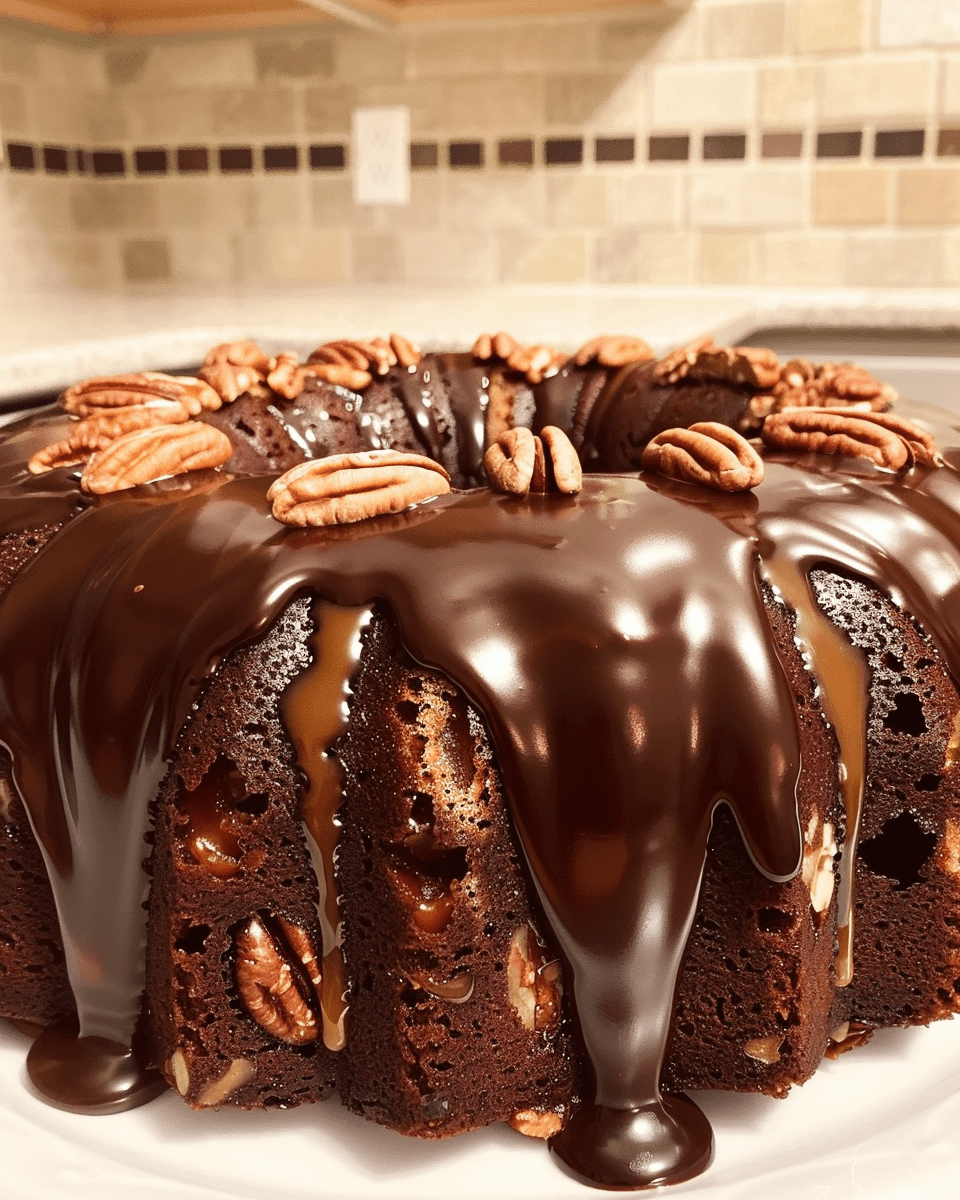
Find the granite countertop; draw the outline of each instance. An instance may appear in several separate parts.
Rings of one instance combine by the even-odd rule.
[[[708,331],[723,341],[734,341],[761,327],[806,325],[933,329],[960,325],[960,289],[824,289],[600,287],[560,285],[481,289],[440,289],[372,287],[203,290],[164,288],[122,291],[22,290],[0,299],[0,399],[57,389],[85,376],[140,369],[163,369],[198,363],[211,344],[240,337],[253,336],[269,351],[291,348],[304,352],[329,338],[402,332],[424,347],[468,347],[480,332],[505,328],[523,341],[542,341],[571,350],[602,331],[642,335],[660,352]]]

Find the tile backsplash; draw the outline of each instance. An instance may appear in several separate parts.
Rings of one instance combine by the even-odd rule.
[[[383,282],[419,284],[525,282],[960,286],[960,5],[954,0],[694,0],[688,7],[662,6],[575,17],[400,28],[380,35],[344,26],[146,40],[68,39],[30,25],[0,21],[0,280],[12,284]],[[407,206],[357,206],[352,199],[350,129],[355,107],[398,104],[410,108],[411,199]]]

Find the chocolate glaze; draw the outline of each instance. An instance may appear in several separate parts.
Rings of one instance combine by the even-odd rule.
[[[80,1020],[80,1038],[39,1041],[29,1070],[50,1099],[90,1111],[114,1095],[107,1063],[132,1044],[143,982],[145,877],[140,868],[149,811],[178,733],[204,681],[225,653],[262,632],[298,592],[355,610],[380,600],[393,608],[410,654],[459,683],[487,718],[532,879],[567,966],[595,1089],[552,1144],[568,1171],[607,1188],[635,1188],[685,1179],[703,1169],[711,1154],[710,1126],[691,1102],[658,1091],[682,951],[694,916],[713,812],[728,803],[757,868],[776,881],[793,877],[803,850],[795,796],[800,760],[796,712],[765,616],[758,579],[801,580],[821,564],[869,578],[918,617],[960,679],[960,483],[954,470],[917,469],[898,477],[852,463],[768,461],[764,485],[742,502],[691,486],[612,476],[587,477],[582,496],[512,498],[477,492],[438,498],[407,513],[342,529],[293,531],[272,521],[263,477],[153,485],[88,504],[68,471],[35,481],[15,472],[0,476],[0,530],[42,525],[77,514],[19,574],[0,609],[0,734],[51,873]],[[811,625],[819,614],[806,584],[785,597]],[[141,1071],[131,1090],[150,1088],[150,1076]]]

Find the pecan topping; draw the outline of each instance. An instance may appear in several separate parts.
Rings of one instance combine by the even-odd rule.
[[[215,345],[207,354],[198,375],[215,390],[223,402],[231,403],[244,393],[255,389],[266,380],[273,361],[253,342],[246,339]]]
[[[296,399],[304,389],[307,370],[300,365],[298,355],[291,351],[285,351],[270,360],[270,368],[266,381],[271,390],[289,400]]]
[[[526,923],[514,931],[507,957],[506,974],[508,997],[524,1028],[530,1031],[547,1031],[559,1024],[562,989],[562,974],[558,960],[546,962],[543,952],[531,927]]]
[[[644,340],[627,335],[611,335],[594,338],[585,343],[575,355],[575,364],[582,367],[595,360],[601,367],[617,368],[631,363],[648,361],[654,357],[653,351]]]
[[[687,429],[677,428],[664,431],[649,441],[641,459],[642,469],[658,471],[674,479],[699,483],[724,492],[742,491],[756,486],[763,480],[763,462],[754,448],[741,434],[729,427],[715,422],[697,422]]]
[[[254,915],[235,936],[236,956],[234,970],[238,992],[249,1014],[264,1030],[280,1040],[296,1046],[316,1040],[319,1032],[318,1016],[319,1004],[314,984],[304,972],[305,964],[289,940],[289,931],[293,930],[309,942],[306,933],[289,922]],[[310,957],[315,967],[316,959],[310,947]]]
[[[545,426],[537,437],[527,428],[520,426],[506,431],[486,450],[483,462],[485,472],[493,490],[511,494],[553,491],[571,495],[582,489],[582,470],[576,451],[566,434],[556,426]]]
[[[501,331],[494,335],[482,334],[473,345],[471,352],[474,358],[482,360],[499,359],[511,369],[523,375],[531,385],[541,383],[543,379],[555,374],[567,359],[566,355],[551,347],[539,344],[528,346],[521,345],[508,333]]]
[[[184,424],[156,426],[124,434],[93,455],[81,477],[83,489],[96,494],[103,494],[123,490],[162,478],[204,468],[215,468],[227,461],[232,453],[231,443],[225,434],[211,426],[195,421],[189,421]]]
[[[784,410],[766,417],[762,431],[763,442],[773,448],[833,455],[852,458],[863,457],[883,468],[895,471],[915,465],[941,465],[943,461],[930,434],[914,423],[890,413],[853,410],[847,407],[809,407]]]
[[[158,425],[182,423],[188,421],[188,413],[180,402],[155,401],[148,405],[102,410],[98,415],[85,418],[76,424],[68,437],[37,452],[28,463],[29,472],[39,474],[57,467],[74,466],[86,461],[93,453],[104,448],[123,434]]]
[[[274,482],[267,493],[276,519],[290,526],[317,527],[351,523],[386,514],[399,512],[451,490],[449,476],[442,466],[425,456],[391,450],[376,450],[333,456],[298,464]]]
[[[121,408],[181,404],[192,417],[204,410],[214,411],[221,406],[220,398],[214,390],[201,379],[187,376],[172,376],[156,372],[139,372],[84,380],[68,388],[61,397],[61,405],[72,415],[84,418]]]
[[[353,340],[345,339],[323,344],[309,355],[308,363],[318,377],[328,382],[358,391],[368,386],[374,377],[386,375],[390,368],[399,365],[408,370],[417,366],[420,360],[420,349],[401,335],[393,333],[388,340],[378,337],[367,340]]]
[[[554,1110],[544,1110],[532,1109],[516,1110],[509,1119],[509,1123],[513,1129],[527,1137],[542,1139],[546,1140],[556,1135],[563,1127],[563,1119],[562,1114]]]
[[[895,389],[879,381],[862,368],[851,364],[824,363],[817,366],[804,359],[793,359],[781,367],[780,378],[773,390],[776,410],[794,407],[856,405],[883,412],[899,397]]]
[[[747,347],[724,348],[717,345],[709,334],[674,351],[658,362],[654,368],[654,378],[661,382],[674,383],[684,380],[721,382],[765,390],[773,387],[780,378],[779,362],[774,352],[763,348]]]
[[[419,363],[422,354],[419,347],[401,335],[394,333],[390,335],[390,344],[399,365],[409,370],[416,367]]]

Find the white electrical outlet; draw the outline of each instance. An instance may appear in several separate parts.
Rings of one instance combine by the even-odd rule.
[[[401,205],[409,203],[410,190],[409,143],[409,109],[405,106],[359,107],[352,112],[352,171],[354,200],[358,204],[386,204]]]

